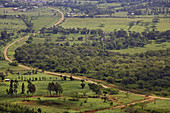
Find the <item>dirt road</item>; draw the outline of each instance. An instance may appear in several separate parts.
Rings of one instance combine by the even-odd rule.
[[[4,48],[3,53],[5,60],[9,61],[10,62],[14,62],[7,56],[7,52],[10,47],[14,44],[20,41],[29,37],[30,36],[26,36],[26,37],[21,38],[15,41],[8,45]],[[54,8],[50,8],[54,10],[55,10],[61,14],[61,19],[58,21],[53,25],[50,27],[53,27],[57,25],[58,25],[63,22],[65,18],[64,19],[64,14],[59,10]],[[19,64],[19,67],[22,67],[28,69],[32,69],[30,67]],[[38,33],[34,33],[35,36],[37,34],[41,32],[39,30]]]
[[[30,36],[25,36],[27,37],[24,37],[15,41],[10,44],[6,46],[3,52],[5,59],[6,60],[10,62],[14,62],[7,56],[7,52],[9,48],[10,47],[14,44],[20,41],[29,37]],[[137,103],[142,102],[149,101],[153,100],[157,98],[158,99],[170,100],[170,98],[159,97],[153,96],[148,96],[151,98],[148,98],[145,100],[137,102]],[[58,25],[63,22],[65,18],[64,19],[64,15],[60,10],[56,9],[55,10],[61,14],[62,15],[61,19],[52,26],[50,27],[53,27],[57,25]],[[100,109],[101,112],[101,110],[109,109],[113,109],[118,108],[125,107],[125,105],[121,105],[121,106],[112,107],[110,108]],[[22,67],[26,69],[32,69],[31,67],[25,66],[21,64],[19,64],[19,67]],[[55,75],[59,76],[57,75],[59,74],[51,72],[47,71],[43,72],[51,75]],[[79,77],[73,76],[74,79],[80,80],[83,78]],[[87,82],[92,83],[98,84],[96,83],[98,82],[95,82],[89,79]],[[144,95],[133,93],[133,94],[144,97],[146,96]],[[104,88],[107,88],[111,86],[108,86],[101,84]],[[94,112],[99,111],[99,110],[94,110],[96,111],[90,110],[92,111],[86,111],[89,112]],[[38,33],[34,33],[36,34],[40,33],[40,30]],[[67,75],[65,76],[69,77],[71,76]],[[126,91],[122,91],[120,92],[124,92]],[[132,103],[130,104],[134,104],[136,103]],[[88,78],[83,77],[86,79]],[[51,8],[53,9],[55,8]],[[41,71],[40,69],[39,71]]]

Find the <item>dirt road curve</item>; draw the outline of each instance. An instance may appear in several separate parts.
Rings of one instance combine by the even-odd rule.
[[[6,60],[10,62],[12,62],[12,60],[8,58],[7,53],[7,51],[9,48],[10,47],[14,44],[20,41],[29,37],[30,36],[25,36],[27,37],[24,37],[15,41],[10,44],[6,46],[3,52],[5,59]]]
[[[10,59],[9,58],[7,55],[7,50],[14,44],[20,41],[29,37],[30,36],[25,36],[27,37],[24,37],[15,41],[10,44],[6,46],[3,52],[3,54],[5,58],[5,60],[9,61],[10,62],[14,62]],[[61,18],[60,20],[50,27],[53,27],[57,25],[58,25],[63,22],[65,18],[64,19],[64,15],[60,10],[52,8],[51,9],[55,10],[60,13],[62,17]],[[19,65],[19,66],[27,69],[31,69],[31,68],[23,65]],[[39,30],[38,33],[33,34],[35,35],[39,33],[41,32]]]
[[[14,62],[7,56],[7,51],[9,48],[10,47],[14,44],[20,41],[29,37],[30,36],[25,36],[27,37],[24,37],[15,41],[10,44],[6,46],[3,52],[5,59],[6,60],[10,62]],[[157,98],[158,99],[170,100],[170,98],[159,97],[153,96],[148,96],[150,97],[145,100],[137,102],[131,103],[132,104],[138,103],[141,102],[152,101]],[[52,26],[50,27],[53,27],[57,25],[58,25],[63,22],[65,18],[64,19],[64,15],[60,10],[52,8],[51,9],[55,10],[60,13],[62,17],[61,18],[61,19]],[[125,107],[125,105],[120,105],[122,106],[119,106],[108,108],[97,110],[86,111],[88,112],[91,113],[89,112],[94,112],[103,110],[108,109],[112,109]],[[19,67],[22,67],[26,69],[32,69],[31,67],[25,66],[21,64],[19,64]],[[46,73],[52,75],[59,75],[56,73],[46,71],[43,73]],[[80,80],[83,78],[79,77],[73,76],[74,79]],[[146,96],[144,95],[133,93],[133,94],[144,97]],[[90,80],[89,80],[86,82],[93,83],[97,84],[97,83]],[[111,86],[107,86],[102,84],[103,87],[106,88],[110,87]],[[41,32],[39,31],[40,32],[33,34],[35,35]],[[122,91],[120,92],[124,92],[126,91]],[[86,79],[85,76],[84,78]],[[68,75],[67,77],[69,77]]]

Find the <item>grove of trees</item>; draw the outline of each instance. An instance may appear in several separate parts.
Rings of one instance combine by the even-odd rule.
[[[103,80],[105,80],[111,83],[117,83],[129,88],[146,90],[155,91],[159,94],[168,95],[170,90],[168,89],[170,85],[168,81],[170,80],[169,76],[170,72],[170,62],[169,57],[170,53],[170,49],[153,51],[148,51],[144,53],[140,53],[132,55],[116,53],[108,50],[100,48],[97,46],[84,45],[64,46],[60,44],[48,43],[42,44],[26,44],[21,47],[16,49],[15,53],[15,57],[18,62],[27,65],[40,68],[40,69],[64,73],[75,73],[78,75],[85,75],[85,76]]]

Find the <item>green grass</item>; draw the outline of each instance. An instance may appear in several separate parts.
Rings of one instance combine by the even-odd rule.
[[[156,101],[156,105],[154,102],[147,104],[147,108],[151,108],[155,109],[153,108],[158,109],[159,108],[160,109],[164,109],[168,111],[170,111],[170,106],[169,108],[170,104],[170,100],[161,100],[157,99]]]
[[[107,109],[109,110],[104,110],[96,112],[97,113],[127,113],[123,111],[124,110],[118,109]]]
[[[164,42],[166,43],[158,44],[153,44],[155,43],[145,45],[144,47],[137,47],[125,49],[119,50],[112,50],[115,52],[126,53],[131,54],[145,52],[149,50],[163,50],[169,48],[170,48],[170,42]]]
[[[20,10],[15,12],[14,13],[13,8],[0,8],[0,12],[1,14],[16,15],[17,14],[18,15],[22,15],[23,14],[29,16],[39,16],[40,13],[40,16],[49,15],[50,16],[54,14],[51,10],[51,9],[47,7],[43,7],[41,8],[40,8],[28,10],[25,12],[20,11]],[[4,11],[7,11],[9,13],[4,13]]]
[[[119,94],[118,95],[114,95],[114,97],[120,98],[118,102],[124,104],[130,103],[136,101],[142,100],[145,98],[143,97],[142,97],[132,94],[131,93],[129,97],[128,98],[124,92],[119,92]]]
[[[0,14],[10,14],[15,12],[12,10],[13,8],[0,8]],[[4,13],[4,10],[6,12],[7,11],[9,13]]]
[[[82,28],[97,29],[101,29],[105,31],[106,32],[110,32],[114,30],[115,29],[121,29],[128,30],[129,26],[129,22],[135,21],[142,21],[137,25],[135,24],[131,29],[131,31],[142,32],[146,29],[146,28],[145,24],[148,23],[150,24],[146,27],[149,27],[150,31],[151,30],[150,25],[151,27],[152,20],[153,18],[122,18],[67,18],[65,22],[62,24],[61,25],[65,28],[78,28],[76,27]],[[157,26],[158,30],[163,31],[169,29],[170,29],[169,24],[170,19],[168,18],[160,18],[160,22]],[[104,26],[105,27],[99,27],[102,23]],[[166,23],[167,25],[164,27],[163,27]],[[122,15],[124,15],[123,13]]]
[[[41,8],[29,10],[26,12],[21,12],[19,11],[15,12],[11,9],[13,8],[0,8],[0,10],[1,14],[16,15],[23,15],[23,14],[29,17],[30,20],[32,16],[33,17],[35,18],[30,21],[33,23],[34,23],[33,29],[36,31],[40,30],[43,27],[49,27],[53,25],[53,24],[57,22],[60,17],[60,14],[55,11],[51,11],[53,10],[49,8]],[[25,24],[21,21],[23,20],[17,19],[0,19],[0,23],[4,23],[2,24],[0,24],[0,29],[22,29],[20,28],[24,29],[26,28]],[[11,22],[16,23],[19,25],[12,25]],[[8,11],[8,13],[4,13],[4,9],[6,11]],[[4,22],[9,24],[7,25],[8,24],[3,24],[5,23]],[[54,13],[56,13],[55,17],[54,14]]]
[[[60,111],[64,112],[63,111],[67,110],[75,112],[76,111],[84,111],[94,109],[99,109],[107,107],[110,107],[110,103],[104,103],[102,102],[104,101],[99,98],[88,98],[87,103],[83,103],[86,99],[87,98],[83,98],[78,101],[74,101],[68,100],[72,98],[68,96],[74,93],[72,92],[77,92],[81,93],[83,91],[87,91],[88,93],[86,94],[91,95],[93,94],[89,89],[87,84],[86,83],[85,89],[81,89],[81,85],[80,87],[81,81],[61,81],[59,77],[57,81],[57,82],[61,84],[64,92],[61,94],[65,96],[63,97],[57,97],[59,98],[54,97],[48,98],[50,97],[41,97],[41,100],[48,103],[49,102],[53,102],[61,104],[57,106],[55,105],[43,105],[35,103],[32,103],[31,105],[27,102],[22,102],[23,98],[24,97],[18,98],[12,98],[8,99],[9,97],[6,93],[6,89],[10,88],[9,87],[9,82],[1,82],[0,85],[0,101],[6,101],[14,103],[18,103],[22,104],[27,105],[30,107],[42,107],[43,111],[50,112],[55,112],[56,108],[58,112]],[[35,95],[47,95],[47,87],[49,82],[56,82],[54,81],[32,81],[33,85],[34,83],[36,87],[36,91]],[[27,78],[38,77],[46,76],[48,79],[49,80],[49,77],[55,77],[51,75],[42,74],[44,73],[40,73],[37,75],[22,75]],[[25,87],[27,86],[27,82],[25,81],[19,81],[18,93],[21,92],[21,84],[24,83],[25,83]],[[9,75],[9,76],[5,78],[14,79],[18,77],[18,75]],[[30,100],[34,101],[38,98],[36,97],[34,98],[30,98]],[[81,106],[80,104],[82,103],[83,105]],[[66,98],[66,100],[63,99]],[[118,104],[113,104],[116,105]],[[27,88],[26,89],[27,91]],[[49,96],[49,93],[48,94]]]
[[[100,108],[110,107],[110,104],[108,103],[103,103],[103,101],[99,98],[88,98],[87,103],[85,103],[83,102],[87,99],[83,99],[83,98],[78,101],[73,101],[69,100],[69,97],[50,97],[52,98],[46,97],[41,97],[41,101],[42,101],[41,103],[37,103],[36,100],[36,98],[31,98],[29,99],[33,102],[30,102],[32,104],[29,104],[29,102],[24,102],[19,102],[20,104],[24,104],[28,105],[32,107],[42,107],[43,112],[49,112],[60,113],[64,111],[75,112],[73,113],[77,112],[81,112],[89,110],[102,109]],[[54,103],[53,105],[49,103]],[[81,104],[82,102],[82,106]]]
[[[157,26],[158,29],[157,30],[161,31],[170,30],[170,18],[161,18],[159,23],[157,24],[158,28]]]
[[[115,28],[118,29],[123,28],[127,29],[128,28],[127,24],[128,25],[127,21],[124,21],[127,19],[109,18],[69,18],[62,24],[61,25],[65,28],[74,28],[72,27],[77,28],[77,27],[82,28],[97,29],[101,29],[105,31],[105,32],[109,32],[114,30]],[[102,24],[104,24],[104,27],[98,27]]]
[[[5,30],[3,29],[12,30],[16,30],[23,29],[27,28],[24,23],[21,19],[16,18],[14,19],[0,19],[0,30]]]
[[[69,79],[66,81],[62,81],[60,77],[57,77],[57,82],[61,84],[63,88],[63,93],[60,95],[65,95],[61,97],[40,97],[43,102],[48,103],[54,102],[57,103],[61,104],[59,105],[55,105],[45,104],[40,104],[36,102],[37,97],[34,97],[30,98],[31,102],[22,102],[23,98],[24,97],[16,98],[10,98],[6,93],[6,89],[10,88],[9,87],[9,82],[1,82],[0,85],[0,101],[6,101],[14,103],[18,103],[23,105],[27,105],[32,108],[36,108],[40,107],[45,112],[56,112],[55,110],[57,110],[57,112],[62,112],[67,111],[67,110],[71,112],[83,111],[99,109],[111,107],[110,104],[110,102],[104,103],[102,99],[101,98],[80,98],[80,100],[78,101],[71,101],[69,96],[75,92],[77,92],[82,95],[83,95],[83,92],[86,92],[87,95],[94,95],[94,93],[90,91],[87,84],[89,83],[85,82],[86,85],[84,89],[82,89],[80,85],[81,83],[81,81],[69,81]],[[36,93],[33,95],[49,95],[49,91],[48,93],[47,88],[49,82],[56,82],[56,76],[48,75],[43,73],[39,73],[35,75],[22,75],[10,74],[5,78],[12,79],[17,79],[19,80],[18,95],[21,91],[21,84],[24,83],[26,88],[28,82],[24,81],[20,81],[19,76],[21,77],[22,76],[26,78],[27,79],[31,78],[36,77],[39,79],[39,77],[46,77],[47,79],[47,81],[32,81],[33,85],[34,83],[36,87]],[[137,100],[143,99],[143,98],[133,95],[132,94],[129,98],[125,98],[126,95],[124,93],[120,92],[118,95],[114,95],[114,96],[119,98],[120,102],[127,103]],[[114,101],[113,106],[119,105],[115,102]],[[14,73],[18,72],[20,70],[15,70]],[[83,102],[87,99],[87,103],[85,103]],[[50,77],[52,77],[52,80],[50,80]],[[20,73],[22,72],[24,71],[20,71]],[[26,90],[27,92],[27,87]],[[82,102],[82,107],[81,105]]]
[[[7,61],[0,61],[0,72],[3,72],[7,70],[8,69],[23,69],[23,68],[15,66],[10,66]]]
[[[98,4],[98,7],[103,8],[105,8],[111,6],[120,6],[122,4],[118,3],[104,3],[102,4]]]
[[[34,23],[34,27],[33,27],[35,30],[36,31],[40,30],[42,27],[46,27],[47,28],[51,26],[56,23],[59,19],[59,16],[42,16],[38,17],[38,19],[34,20],[31,21]]]

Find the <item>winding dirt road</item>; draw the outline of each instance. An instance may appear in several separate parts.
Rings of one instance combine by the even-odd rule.
[[[29,36],[27,36],[22,38],[21,38],[15,41],[8,45],[4,48],[3,53],[5,60],[9,61],[10,62],[14,62],[8,57],[7,53],[8,49],[14,44],[22,40],[29,38]],[[65,18],[64,19],[64,14],[59,10],[54,8],[50,8],[54,10],[55,10],[61,14],[61,19],[55,23],[55,24],[50,27],[52,27],[56,26],[63,22]],[[27,66],[25,66],[21,64],[20,64],[17,66],[22,67],[26,69],[33,69]],[[34,33],[34,35],[41,33],[40,32],[39,30],[38,33]]]
[[[24,39],[26,39],[30,36],[25,36],[27,37],[24,37],[13,42],[5,47],[3,53],[5,60],[9,61],[10,62],[14,62],[7,56],[7,52],[10,47],[14,44]],[[127,105],[143,102],[152,101],[157,98],[158,99],[170,100],[170,98],[159,97],[153,96],[148,96],[150,97],[145,99],[147,100],[141,100],[143,101],[134,102]],[[63,22],[65,18],[64,19],[64,15],[60,10],[52,8],[51,9],[55,10],[60,13],[62,17],[61,18],[60,20],[50,27],[52,27],[56,26]],[[125,107],[125,105],[121,105],[119,106],[107,108],[96,110],[91,110],[85,112],[95,112],[108,109],[112,109]],[[53,72],[45,71],[44,73],[52,75],[56,75],[59,76],[58,74]],[[26,66],[25,66],[21,64],[17,65],[20,67],[22,67],[26,69],[33,69],[33,68]],[[73,76],[74,79],[80,80],[83,78],[79,77]],[[86,82],[93,83],[97,84],[98,83],[91,80],[89,80]],[[107,85],[109,86],[101,84],[104,88],[108,88],[112,86]],[[146,96],[144,95],[133,93],[133,94],[144,97]],[[41,33],[40,32],[39,30],[38,33],[34,33],[34,35]],[[71,76],[67,75],[65,76],[69,77]],[[87,79],[85,76],[83,79]],[[124,92],[126,91],[122,91],[121,90],[119,91]],[[39,71],[41,71],[40,69]]]

